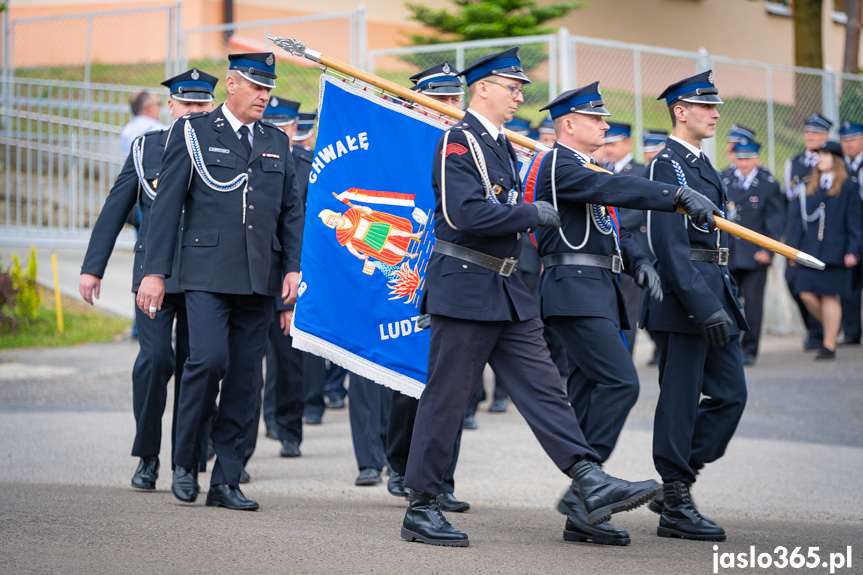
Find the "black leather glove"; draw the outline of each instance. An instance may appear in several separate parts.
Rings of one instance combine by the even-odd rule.
[[[637,267],[634,272],[634,282],[642,289],[648,290],[650,297],[656,301],[661,302],[663,299],[663,295],[660,277],[655,269],[651,264],[647,263]]]
[[[725,310],[721,308],[700,323],[700,328],[704,337],[711,346],[718,347],[724,346],[730,340],[729,329],[732,324],[732,319]]]
[[[423,330],[431,328],[431,314],[423,314],[419,316],[416,322],[416,328]]]
[[[715,231],[715,222],[712,214],[717,214],[721,211],[712,201],[702,194],[687,186],[682,186],[677,194],[675,201],[675,206],[683,209],[689,216],[694,225],[701,227],[706,223],[710,232]]]
[[[536,207],[538,214],[538,225],[542,227],[547,227],[560,228],[561,224],[559,212],[550,203],[543,201],[536,201],[532,203]]]

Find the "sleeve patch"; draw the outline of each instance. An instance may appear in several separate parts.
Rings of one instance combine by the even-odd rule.
[[[445,152],[445,156],[449,157],[448,156],[454,153],[458,155],[463,155],[468,152],[467,148],[463,145],[458,143],[449,143],[446,148]]]

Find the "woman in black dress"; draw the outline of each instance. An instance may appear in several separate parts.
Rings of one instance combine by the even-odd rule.
[[[851,291],[851,268],[857,264],[863,244],[863,206],[858,180],[848,176],[839,142],[828,141],[822,144],[816,165],[806,185],[805,194],[800,194],[799,213],[791,212],[793,223],[788,243],[823,261],[827,265],[823,271],[803,267],[799,269],[796,289],[810,313],[823,325],[824,335],[821,350],[815,359],[831,359],[835,357],[836,340],[839,332],[842,311],[839,297]]]

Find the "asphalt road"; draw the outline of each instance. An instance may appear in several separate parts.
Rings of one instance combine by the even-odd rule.
[[[569,482],[546,457],[513,406],[503,415],[479,411],[480,430],[465,432],[456,480],[458,496],[473,504],[469,513],[449,515],[452,522],[471,536],[469,548],[440,548],[402,541],[398,531],[406,502],[388,495],[384,486],[357,487],[347,410],[327,411],[322,426],[306,426],[302,458],[281,459],[277,443],[262,436],[248,470],[253,478],[243,491],[262,504],[255,513],[206,508],[203,494],[194,505],[183,505],[172,496],[166,456],[156,493],[135,492],[128,484],[137,462],[129,454],[134,431],[130,375],[137,344],[128,339],[113,343],[52,350],[5,351],[0,359],[0,573],[652,573],[677,575],[714,572],[714,543],[662,539],[655,536],[657,517],[645,508],[616,516],[614,523],[632,533],[632,545],[623,548],[567,543],[562,540],[563,517],[554,508]],[[834,570],[838,573],[863,573],[863,481],[863,350],[841,348],[836,361],[823,365],[799,350],[799,338],[766,337],[758,366],[747,370],[751,398],[727,457],[707,467],[693,490],[701,509],[727,529],[729,540],[718,545],[718,553],[768,553],[778,559],[777,546],[800,547],[804,556],[815,546],[822,562],[852,546],[852,567]],[[645,365],[651,345],[643,341],[635,351],[642,382],[642,395],[606,468],[611,474],[633,479],[656,477],[650,455],[651,421],[657,395],[656,370]],[[829,566],[810,569],[742,568],[717,570],[721,572],[829,573]],[[163,455],[169,454],[169,418],[165,418]],[[202,474],[202,489],[207,490],[208,474]]]

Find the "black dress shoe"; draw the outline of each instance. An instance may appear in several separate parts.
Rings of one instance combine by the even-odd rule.
[[[663,485],[664,500],[662,513],[657,531],[657,536],[670,538],[674,537],[693,540],[712,541],[723,541],[727,538],[724,529],[705,519],[697,509],[691,497],[689,485],[682,481],[671,482]]]
[[[206,501],[206,506],[215,507],[223,507],[236,510],[258,510],[259,504],[255,501],[247,499],[239,488],[223,484],[211,486],[208,493]]]
[[[465,415],[463,422],[463,429],[470,430],[474,430],[479,428],[478,424],[476,419],[474,415]]]
[[[172,492],[179,500],[190,503],[195,501],[200,491],[200,487],[197,478],[197,470],[185,468],[178,466],[175,468],[172,485]]]
[[[467,547],[469,543],[467,534],[453,527],[443,514],[435,496],[419,493],[412,491],[409,505],[404,518],[401,530],[401,537],[409,541],[418,541],[428,544],[443,546]]]
[[[373,468],[362,468],[355,481],[355,485],[360,486],[369,486],[378,484],[382,482],[382,478],[380,472]]]
[[[452,493],[442,492],[437,496],[436,500],[442,511],[453,512],[464,512],[470,510],[470,503],[456,499]]]
[[[410,492],[404,486],[404,476],[394,471],[393,471],[390,476],[387,483],[387,489],[390,494],[397,497],[409,497]]]
[[[282,440],[282,446],[280,452],[280,457],[297,457],[301,456],[301,452],[297,443],[289,440]]]
[[[137,489],[154,490],[160,466],[158,456],[147,456],[141,458],[139,464],[131,482],[132,487]]]
[[[827,348],[822,345],[819,352],[815,357],[816,360],[830,360],[835,359],[835,354],[836,356],[835,350],[831,350]]]
[[[633,483],[610,476],[603,471],[597,462],[584,458],[566,472],[574,479],[570,490],[558,504],[558,511],[568,516],[575,515],[578,511],[574,507],[574,500],[579,497],[583,501],[590,525],[596,525],[608,521],[612,514],[633,509],[649,501],[663,488],[654,480],[641,481]]]
[[[506,411],[508,407],[509,403],[509,399],[506,397],[494,399],[492,403],[489,408],[489,412],[496,413],[501,413]]]
[[[250,481],[250,476],[248,472],[243,468],[239,479],[239,483],[242,484],[248,484]]]
[[[579,497],[570,490],[565,497],[570,497],[568,508],[572,510],[572,514],[568,514],[563,536],[565,541],[582,542],[592,542],[598,544],[624,546],[630,544],[631,540],[628,532],[615,528],[609,521],[594,526],[590,524],[584,506]]]

